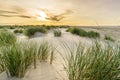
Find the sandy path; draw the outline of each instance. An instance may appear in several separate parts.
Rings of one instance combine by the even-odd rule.
[[[49,80],[47,79],[52,80],[61,80],[57,78],[59,77],[56,76],[58,76],[56,72],[57,71],[55,71],[53,66],[46,62],[43,62],[39,63],[38,61],[37,68],[35,69],[31,68],[33,69],[31,69],[27,72],[25,78],[24,76],[24,80]]]

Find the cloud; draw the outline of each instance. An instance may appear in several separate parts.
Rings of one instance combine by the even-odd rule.
[[[4,14],[8,13],[15,14],[19,14],[17,12],[13,11],[1,10],[0,9],[0,14]]]
[[[14,17],[27,18],[32,18],[33,16],[28,15],[30,16],[26,15],[25,15],[27,11],[27,10],[19,6],[14,5],[13,4],[11,8],[10,6],[10,10],[12,11],[6,10],[0,10],[0,16],[5,17]]]
[[[0,5],[0,7],[2,7],[4,8],[0,8],[1,9],[0,12],[1,13],[10,13],[13,14],[11,13],[15,14],[22,13],[26,13],[27,11],[27,9],[17,5],[12,5],[8,7],[3,6],[5,5]],[[8,11],[8,9],[9,9],[9,10]]]
[[[32,16],[20,15],[18,15],[18,17],[27,18],[32,18]]]
[[[0,14],[0,16],[5,17],[14,17],[27,18],[33,18],[31,16],[21,15],[8,15]]]
[[[70,10],[66,10],[65,12],[57,15],[53,14],[48,15],[47,19],[46,17],[47,20],[56,21],[61,21],[63,19],[67,17],[67,15],[68,15],[74,12]]]
[[[73,11],[68,9],[69,10],[65,10],[63,13],[57,14],[53,13],[47,9],[42,9],[40,8],[38,9],[46,13],[47,16],[46,19],[52,21],[60,21],[65,18],[68,17],[66,16],[70,14],[73,13]]]
[[[65,17],[61,16],[57,16],[59,15],[55,16],[51,16],[46,18],[48,20],[55,21],[59,21],[63,19]]]
[[[26,8],[23,8],[19,6],[15,5],[14,5],[10,8],[16,12],[20,13],[24,13],[27,12]]]

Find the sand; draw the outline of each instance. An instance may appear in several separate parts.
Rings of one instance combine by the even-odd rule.
[[[38,60],[37,64],[37,68],[35,70],[32,65],[27,71],[25,77],[21,79],[15,78],[13,78],[7,77],[6,73],[4,72],[0,74],[0,80],[68,80],[67,77],[67,73],[66,75],[65,69],[63,65],[64,61],[63,60],[57,51],[55,53],[55,60],[54,60],[52,65],[48,63],[50,62],[49,61],[47,62],[41,62],[41,64]],[[92,39],[85,37],[80,37],[76,35],[74,35],[68,32],[67,33],[65,28],[61,29],[62,33],[62,36],[60,37],[54,37],[53,32],[52,30],[48,31],[50,32],[46,34],[37,33],[32,37],[34,38],[29,39],[25,36],[22,34],[16,34],[16,35],[18,39],[18,41],[22,41],[26,40],[26,41],[28,40],[33,42],[33,41],[39,44],[41,41],[45,40],[49,41],[52,45],[52,46],[56,47],[56,49],[60,51],[62,55],[65,55],[65,49],[61,46],[62,42],[66,43],[69,46],[73,46],[73,43],[78,43],[80,42],[86,46],[91,45],[93,39]],[[101,29],[95,28],[83,28],[88,31],[91,30],[93,30],[99,32],[102,36],[101,41],[105,40],[104,39],[104,35],[107,34],[108,34],[114,37],[118,43],[120,40],[120,28],[99,28]]]

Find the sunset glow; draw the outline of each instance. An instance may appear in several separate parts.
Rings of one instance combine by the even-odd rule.
[[[0,0],[0,24],[22,24],[39,25],[43,24],[50,25],[77,25],[75,26],[84,25],[97,25],[96,22],[100,25],[120,25],[120,17],[119,19],[120,13],[120,0],[5,0]]]
[[[43,11],[38,11],[37,15],[38,13],[38,15],[37,19],[43,21],[49,21],[46,19],[47,17],[46,13],[42,12]]]

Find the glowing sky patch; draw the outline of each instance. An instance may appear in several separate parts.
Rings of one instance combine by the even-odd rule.
[[[37,13],[38,15],[37,19],[43,21],[49,21],[45,18],[47,18],[47,16],[45,12],[40,11],[36,11],[36,15]]]
[[[38,24],[61,25],[96,25],[96,21],[99,25],[120,25],[120,0],[0,0],[0,24],[34,24],[38,25]]]

